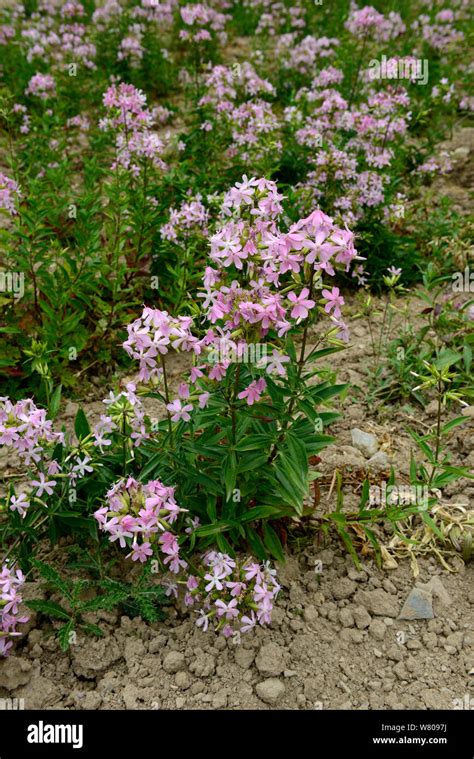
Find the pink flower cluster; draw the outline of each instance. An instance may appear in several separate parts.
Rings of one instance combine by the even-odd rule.
[[[131,477],[118,481],[106,494],[107,504],[96,511],[94,515],[102,531],[108,534],[110,542],[119,541],[120,548],[131,546],[131,552],[127,555],[134,561],[146,562],[154,553],[154,548],[159,549],[164,567],[176,574],[187,567],[187,563],[180,558],[177,538],[169,528],[175,522],[180,512],[185,511],[176,504],[174,497],[174,488],[164,486],[158,479],[143,484]]]
[[[343,80],[342,72],[332,67],[321,71],[313,81],[311,86],[300,89],[295,98],[299,105],[286,109],[286,118],[294,132],[296,142],[307,151],[307,159],[310,168],[306,180],[298,185],[301,197],[308,197],[310,202],[315,202],[326,196],[328,189],[337,182],[339,190],[337,198],[332,201],[334,211],[346,224],[352,224],[362,218],[365,208],[380,206],[385,202],[385,193],[390,177],[388,173],[395,155],[394,147],[406,133],[410,116],[410,100],[404,87],[388,86],[385,90],[374,92],[369,89],[375,85],[369,81],[362,102],[351,107],[335,87],[327,87],[327,83],[339,85]]]
[[[422,14],[413,22],[412,29],[421,33],[423,40],[435,50],[444,52],[455,49],[456,45],[460,43],[464,38],[464,34],[453,26],[455,19],[455,15],[453,11],[449,9],[438,11],[433,20],[426,14]]]
[[[92,432],[93,444],[102,454],[104,448],[112,445],[111,435],[118,431],[127,434],[135,447],[139,445],[150,437],[146,429],[145,422],[145,412],[141,401],[135,393],[136,387],[134,383],[128,383],[125,390],[115,395],[111,390],[108,397],[103,402],[108,408],[108,413],[100,415],[100,420],[94,427]]]
[[[345,26],[354,36],[362,38],[370,37],[381,42],[386,42],[397,37],[405,32],[406,28],[399,14],[391,10],[386,17],[371,6],[366,6],[361,9],[353,2],[351,4],[351,12],[348,19],[345,23]]]
[[[165,311],[145,307],[140,318],[128,325],[128,340],[122,345],[130,356],[140,362],[140,368],[139,379],[145,381],[154,376],[160,376],[162,371],[157,365],[157,358],[166,354],[171,348],[175,350],[192,351],[197,355],[201,352],[203,343],[191,334],[192,321],[190,317],[181,316],[176,318],[172,317]]]
[[[25,399],[13,404],[8,397],[0,397],[0,444],[15,450],[24,462],[28,465],[32,462],[37,463],[41,461],[46,445],[64,443],[64,433],[53,431],[53,422],[46,418],[47,410],[38,408],[31,399]]]
[[[208,211],[202,202],[202,198],[199,194],[195,197],[182,203],[179,209],[171,208],[168,222],[160,227],[160,231],[162,239],[175,242],[182,238],[186,239],[188,235],[194,232],[204,235],[207,233]]]
[[[282,65],[284,69],[295,71],[301,74],[308,74],[314,71],[318,66],[319,60],[331,57],[335,54],[335,49],[340,45],[340,41],[336,38],[306,36],[298,43],[296,33],[288,33],[280,36],[275,47],[275,54],[282,61]]]
[[[195,624],[206,632],[210,625],[226,637],[252,630],[257,624],[264,625],[270,623],[273,606],[280,588],[276,578],[276,571],[270,567],[269,561],[262,565],[244,560],[235,560],[226,554],[212,551],[203,556],[204,570],[199,576],[191,575],[187,578],[185,603],[188,607],[199,605],[199,616]]]
[[[18,201],[21,196],[18,185],[15,181],[2,173],[0,173],[0,210],[6,210],[11,215],[15,215],[17,212],[15,203]]]
[[[19,569],[15,570],[4,563],[0,576],[0,656],[7,656],[13,645],[12,638],[18,637],[22,634],[17,629],[17,625],[28,622],[29,617],[24,615],[20,616],[19,607],[22,601],[20,590],[25,581],[25,577]]]
[[[215,34],[221,44],[226,44],[227,36],[224,31],[225,25],[229,17],[224,14],[205,4],[198,3],[196,4],[186,4],[180,8],[180,16],[187,28],[179,30],[179,39],[183,41],[195,43],[210,42]]]
[[[232,68],[221,65],[217,65],[211,68],[210,73],[206,75],[204,85],[206,93],[199,102],[201,106],[212,104],[217,108],[218,113],[228,112],[233,109],[233,105],[241,93],[248,98],[263,94],[274,95],[275,90],[272,84],[258,76],[253,66],[248,61],[236,65]]]
[[[152,378],[159,379],[162,372],[158,362],[170,349],[191,352],[199,363],[191,369],[190,385],[199,385],[192,394],[189,384],[183,383],[179,390],[179,397],[166,405],[173,421],[189,421],[194,401],[198,400],[200,409],[205,407],[209,397],[208,386],[203,393],[203,383],[223,380],[233,356],[242,357],[249,345],[262,341],[271,333],[282,339],[294,324],[306,319],[316,304],[307,287],[298,287],[293,279],[307,267],[313,270],[313,277],[334,276],[337,266],[348,271],[356,255],[353,233],[337,226],[329,216],[318,210],[291,226],[287,232],[280,231],[277,222],[283,210],[281,202],[283,198],[271,180],[244,177],[223,198],[220,226],[211,237],[210,257],[216,268],[206,267],[203,279],[204,289],[198,296],[202,299],[202,312],[210,326],[200,340],[192,334],[193,320],[189,317],[172,317],[166,312],[146,307],[141,316],[128,326],[128,339],[123,345],[128,354],[140,363],[139,379],[146,381]],[[348,331],[340,318],[344,301],[337,288],[323,290],[325,309],[344,340]],[[287,357],[274,348],[271,355],[260,364],[269,373],[284,375]],[[252,406],[266,390],[266,381],[261,377],[239,393],[239,398]],[[287,284],[285,295],[280,291],[283,284]],[[236,274],[243,275],[241,285]],[[216,360],[210,361],[210,355],[217,356]],[[291,274],[290,287],[286,281]]]
[[[146,108],[146,96],[132,85],[124,83],[113,85],[104,93],[103,102],[107,110],[107,116],[100,121],[99,125],[102,130],[115,132],[116,159],[111,168],[119,166],[129,171],[134,175],[140,174],[143,165],[146,160],[157,169],[165,169],[166,165],[161,157],[164,147],[163,143],[156,132],[151,130],[155,117],[154,113]]]
[[[47,74],[37,73],[31,78],[25,91],[25,95],[32,95],[44,100],[51,98],[56,96],[56,85],[55,80],[51,75]]]

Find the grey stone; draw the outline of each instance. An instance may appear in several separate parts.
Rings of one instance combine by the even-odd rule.
[[[369,459],[377,453],[378,449],[378,443],[377,439],[373,434],[364,432],[358,428],[355,428],[351,430],[352,443],[353,447],[360,451],[365,457]]]
[[[192,682],[190,676],[187,672],[183,671],[178,671],[175,676],[175,683],[180,690],[185,690],[190,687]]]
[[[372,619],[369,628],[369,633],[377,640],[383,640],[385,636],[386,632],[386,626],[382,620],[378,619]]]
[[[387,455],[384,451],[378,451],[372,456],[371,456],[367,463],[367,467],[374,470],[379,471],[384,471],[390,469],[390,462]]]
[[[176,651],[171,651],[164,657],[163,664],[163,669],[170,674],[174,674],[185,668],[185,658],[183,653]]]
[[[433,619],[434,615],[432,605],[432,596],[431,591],[426,590],[419,587],[415,586],[410,593],[403,606],[398,618],[404,620],[427,619]]]
[[[245,670],[249,669],[253,662],[255,658],[255,651],[251,649],[247,649],[237,645],[235,653],[235,661],[241,668]]]
[[[352,611],[353,617],[356,625],[359,630],[362,630],[368,628],[371,622],[371,616],[363,606],[356,606]]]
[[[276,644],[272,643],[269,643],[262,646],[255,660],[256,666],[259,672],[264,675],[276,676],[282,673],[285,668],[285,663],[284,650]]]
[[[257,684],[256,688],[256,692],[259,698],[266,703],[272,705],[278,702],[283,696],[285,692],[285,686],[278,678],[271,678]]]
[[[212,696],[212,707],[215,709],[222,709],[226,707],[228,700],[228,694],[224,691],[220,691]]]
[[[357,602],[368,610],[372,614],[378,616],[396,618],[398,614],[398,605],[397,600],[385,591],[381,589],[376,589],[369,591],[358,591],[356,598]]]
[[[338,600],[346,599],[352,596],[355,592],[357,588],[356,583],[347,577],[339,579],[335,580],[331,586],[331,591],[335,599]]]
[[[10,691],[27,684],[30,680],[32,675],[32,666],[30,662],[24,659],[11,655],[0,663],[0,685]]]
[[[344,628],[349,628],[353,627],[354,623],[354,617],[351,609],[343,608],[339,613],[340,621]]]

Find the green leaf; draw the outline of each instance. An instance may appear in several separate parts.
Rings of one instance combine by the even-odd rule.
[[[440,540],[444,543],[445,539],[443,535],[431,517],[426,511],[421,511],[422,517],[423,520]]]
[[[38,560],[33,560],[32,564],[38,571],[43,579],[45,580],[69,600],[72,598],[71,590],[66,582],[62,578],[56,569],[55,570],[52,566]]]
[[[260,560],[264,561],[268,558],[266,550],[264,545],[260,537],[250,525],[246,525],[246,534],[247,540],[253,552]]]
[[[69,648],[70,644],[70,633],[74,631],[74,620],[70,619],[67,623],[58,630],[57,634],[57,638],[59,642],[61,650],[65,651]]]
[[[267,549],[272,556],[277,560],[283,563],[285,560],[283,549],[280,540],[275,532],[272,527],[268,524],[263,524],[263,534],[264,544]]]
[[[237,461],[235,451],[231,449],[228,453],[223,465],[222,476],[224,486],[225,484],[226,494],[226,501],[230,501],[236,484],[237,470]]]
[[[49,408],[49,414],[51,418],[55,418],[59,410],[61,399],[62,386],[60,383],[56,388],[51,398]]]
[[[412,438],[431,464],[435,464],[434,453],[424,439],[417,435],[417,433],[409,429],[408,432]]]
[[[74,424],[74,430],[76,435],[78,439],[83,439],[87,437],[90,433],[90,427],[85,414],[83,410],[80,407],[77,413]]]
[[[370,483],[367,477],[364,481],[362,489],[361,494],[359,509],[359,513],[364,510],[364,508],[367,503],[369,499],[370,491]]]
[[[460,425],[466,422],[467,421],[467,417],[458,417],[448,422],[442,427],[441,432],[443,434],[445,434],[455,427]]]
[[[96,636],[99,637],[103,636],[104,634],[103,630],[98,626],[94,624],[88,623],[82,623],[81,625],[81,629],[88,634],[91,634]]]
[[[245,513],[239,517],[239,522],[247,522],[265,519],[273,518],[280,515],[280,510],[273,506],[267,505],[260,505],[250,509]]]
[[[206,537],[224,532],[235,527],[236,527],[236,523],[221,521],[219,522],[198,527],[194,533],[200,537]]]
[[[220,551],[229,555],[234,558],[235,552],[232,547],[223,534],[216,534],[216,543]]]
[[[33,600],[29,601],[25,601],[25,604],[34,611],[47,615],[54,618],[66,620],[70,620],[70,614],[60,605],[55,602],[48,600]]]
[[[450,366],[457,363],[458,361],[462,359],[462,354],[456,351],[454,351],[448,348],[449,349],[442,350],[438,358],[434,363],[438,369],[442,369]]]

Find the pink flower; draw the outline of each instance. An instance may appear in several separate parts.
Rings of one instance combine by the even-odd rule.
[[[57,482],[53,480],[47,482],[44,475],[41,471],[39,477],[39,481],[35,480],[31,481],[31,485],[38,488],[36,496],[40,498],[45,491],[49,495],[53,495],[53,489]]]
[[[152,555],[153,551],[149,542],[145,542],[140,545],[134,542],[132,546],[132,552],[129,556],[131,555],[133,562],[138,560],[143,564],[147,559],[147,557]]]
[[[312,300],[306,298],[309,294],[309,289],[304,287],[299,296],[298,296],[293,292],[288,293],[288,298],[294,305],[291,312],[291,318],[306,318],[309,312],[308,310],[313,308],[316,303]]]
[[[341,314],[340,306],[344,305],[344,301],[343,297],[339,295],[339,288],[333,286],[332,291],[325,289],[322,292],[323,298],[327,300],[327,302],[324,308],[325,312],[329,314],[333,308],[333,313],[334,317],[339,318]]]
[[[246,399],[249,406],[253,405],[255,402],[260,400],[261,395],[266,388],[266,382],[262,377],[258,380],[253,382],[243,391],[238,394],[238,398],[242,400]]]
[[[181,402],[178,398],[171,403],[167,404],[166,407],[170,413],[172,413],[171,419],[175,422],[182,420],[186,422],[190,421],[191,418],[188,412],[192,411],[193,407],[190,403],[182,407]]]
[[[209,616],[203,611],[205,610],[200,610],[199,612],[200,616],[196,622],[197,627],[202,627],[203,632],[206,632],[208,628],[209,624]]]
[[[241,620],[244,624],[241,628],[242,633],[248,632],[254,628],[257,622],[257,619],[255,615],[254,611],[251,611],[250,616],[244,615]]]
[[[23,519],[26,514],[27,509],[30,505],[29,501],[24,493],[22,493],[17,497],[13,495],[10,500],[10,509],[13,511],[17,510],[19,514]]]
[[[234,597],[227,605],[223,600],[218,600],[214,603],[217,609],[217,614],[219,618],[225,615],[225,620],[230,620],[238,616],[237,600]]]
[[[282,354],[278,351],[274,349],[271,356],[269,361],[267,362],[266,371],[268,374],[276,373],[281,376],[286,376],[286,370],[283,364],[289,362],[290,358],[287,356]]]
[[[199,409],[203,409],[207,406],[210,395],[208,392],[206,392],[199,395],[198,399]]]

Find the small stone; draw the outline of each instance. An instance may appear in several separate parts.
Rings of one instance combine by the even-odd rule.
[[[256,666],[259,672],[264,675],[270,675],[275,676],[281,674],[285,668],[285,663],[284,650],[276,644],[272,643],[269,643],[262,646],[255,660]]]
[[[444,586],[439,576],[436,575],[431,578],[429,582],[424,585],[419,586],[431,592],[433,597],[439,601],[442,605],[447,606],[451,605],[453,601],[451,596]]]
[[[312,627],[317,621],[319,617],[319,613],[314,605],[309,605],[304,608],[303,615],[304,620]]]
[[[176,708],[180,709],[184,707],[186,703],[186,699],[182,697],[177,697],[175,702],[176,704]]]
[[[245,670],[249,669],[253,662],[255,658],[255,651],[252,649],[246,649],[241,646],[237,646],[234,656],[236,662],[241,668]]]
[[[349,628],[353,627],[354,623],[354,618],[353,614],[351,610],[347,608],[343,608],[339,613],[339,618],[341,623],[345,628]]]
[[[346,599],[352,596],[355,592],[357,588],[355,582],[351,580],[347,577],[336,580],[331,587],[331,591],[335,599],[338,600]]]
[[[368,577],[367,573],[363,570],[358,570],[354,568],[350,568],[348,572],[348,577],[352,580],[358,582],[367,582],[368,578]]]
[[[384,451],[378,451],[372,456],[371,456],[367,463],[367,468],[377,471],[384,471],[389,470],[391,465],[387,455]]]
[[[459,631],[451,634],[446,638],[446,645],[448,645],[455,648],[456,651],[461,651],[463,645],[464,633],[463,631]]]
[[[359,630],[353,629],[344,628],[340,634],[341,639],[350,642],[356,643],[358,644],[363,642],[364,636],[363,632]]]
[[[174,674],[181,670],[185,669],[185,658],[183,653],[175,651],[171,651],[164,657],[163,664],[163,669],[170,674]]]
[[[353,617],[356,625],[359,630],[362,630],[368,628],[371,622],[371,617],[367,611],[363,606],[356,606],[352,611]]]
[[[376,619],[372,619],[372,620],[369,626],[369,633],[377,640],[383,640],[385,636],[386,632],[386,626],[382,620]]]
[[[175,676],[175,683],[179,689],[186,690],[191,686],[191,677],[187,672],[183,671],[178,671]]]
[[[200,653],[196,655],[196,658],[189,666],[190,671],[198,677],[208,677],[214,674],[216,666],[215,659],[209,654],[203,653],[201,650]]]
[[[407,649],[412,650],[418,650],[422,648],[422,644],[419,640],[413,639],[409,639],[406,644]]]
[[[398,619],[404,620],[427,619],[433,619],[434,615],[432,605],[432,596],[431,591],[425,590],[417,586],[415,586],[410,593],[401,610]]]
[[[424,644],[426,648],[431,649],[437,646],[437,637],[435,633],[429,632],[425,632],[422,636],[423,644]]]
[[[385,591],[381,589],[376,589],[369,591],[358,591],[356,598],[357,602],[368,610],[372,614],[379,616],[396,618],[398,614],[398,601]]]
[[[276,704],[283,696],[285,692],[285,686],[278,678],[271,678],[257,684],[256,689],[256,693],[261,700],[271,705]]]
[[[30,662],[24,659],[11,655],[4,661],[0,663],[1,671],[0,678],[1,686],[10,691],[27,684],[30,680],[32,675],[32,666]]]
[[[224,691],[220,691],[212,697],[212,707],[215,709],[222,709],[226,707],[228,702],[228,694]]]
[[[353,447],[360,451],[365,457],[369,459],[377,453],[378,449],[378,443],[377,439],[373,434],[367,433],[357,428],[351,430],[352,443]]]
[[[397,589],[395,585],[387,578],[385,578],[382,583],[382,586],[384,590],[388,593],[393,594],[397,594]]]
[[[167,640],[164,635],[158,635],[149,642],[149,650],[148,648],[150,654],[155,654],[159,652],[166,644]]]

